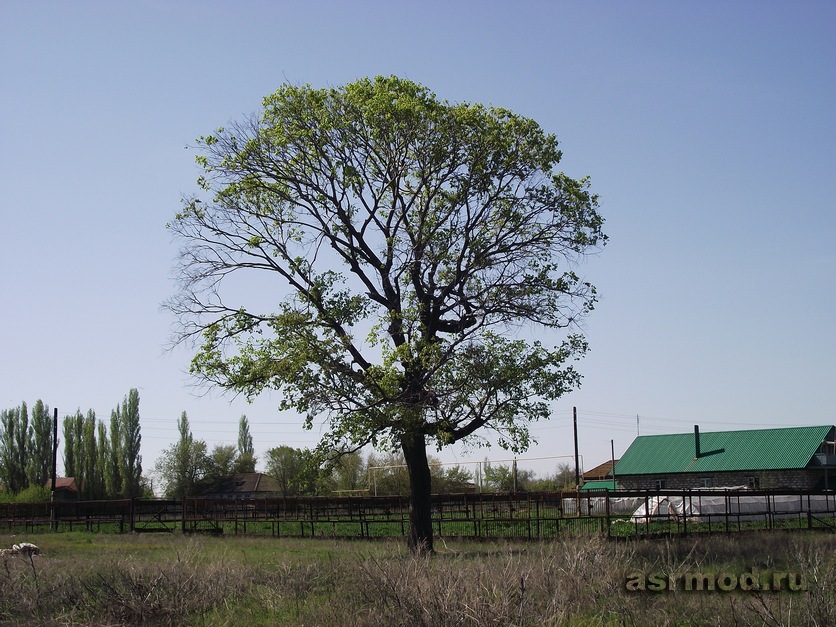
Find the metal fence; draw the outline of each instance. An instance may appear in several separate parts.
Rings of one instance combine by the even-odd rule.
[[[470,493],[433,496],[433,526],[438,537],[545,539],[563,536],[598,534],[613,538],[782,529],[822,529],[836,532],[836,493],[808,492],[724,491],[685,491],[578,493],[539,492],[535,493]],[[406,496],[346,496],[243,499],[188,498],[181,500],[146,499],[15,504],[0,504],[0,529],[35,531],[87,530],[121,533],[169,532],[261,535],[277,537],[333,537],[356,538],[398,537],[407,534],[409,506]]]

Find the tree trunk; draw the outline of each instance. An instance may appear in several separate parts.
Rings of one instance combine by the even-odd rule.
[[[407,540],[410,551],[417,554],[426,554],[434,552],[433,545],[433,540],[431,500],[431,478],[426,451],[425,439],[423,434],[404,437],[402,441],[402,448],[409,475],[409,528]]]

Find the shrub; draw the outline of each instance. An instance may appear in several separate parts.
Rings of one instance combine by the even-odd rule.
[[[41,486],[34,486],[34,485],[26,488],[17,494],[15,498],[15,502],[22,503],[34,503],[49,502],[51,499],[51,489]]]

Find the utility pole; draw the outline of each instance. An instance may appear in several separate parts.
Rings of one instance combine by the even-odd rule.
[[[58,407],[54,408],[53,431],[53,444],[52,457],[51,480],[51,494],[53,501],[56,488],[57,458],[58,440]]]
[[[615,467],[614,445],[614,441],[615,440],[611,439],[611,457],[612,465],[611,474],[613,482],[613,488],[615,489],[616,482]]]
[[[580,486],[579,454],[578,453],[578,440],[577,417],[577,411],[576,407],[573,407],[574,440],[575,469],[576,490],[579,490]]]
[[[57,466],[58,432],[58,408],[54,407],[53,430],[53,441],[51,477],[50,507],[51,529],[56,532],[58,522],[57,517],[55,501]]]

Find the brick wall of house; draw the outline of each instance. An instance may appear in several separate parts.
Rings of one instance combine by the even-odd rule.
[[[702,479],[710,478],[713,487],[737,486],[745,486],[750,485],[750,478],[756,478],[756,488],[766,490],[773,489],[810,490],[816,488],[823,476],[822,472],[805,469],[795,470],[774,470],[762,471],[701,473],[693,474],[689,473],[654,475],[616,475],[621,490],[652,490],[657,489],[656,480],[662,480],[666,482],[665,489],[672,490],[700,488]]]

